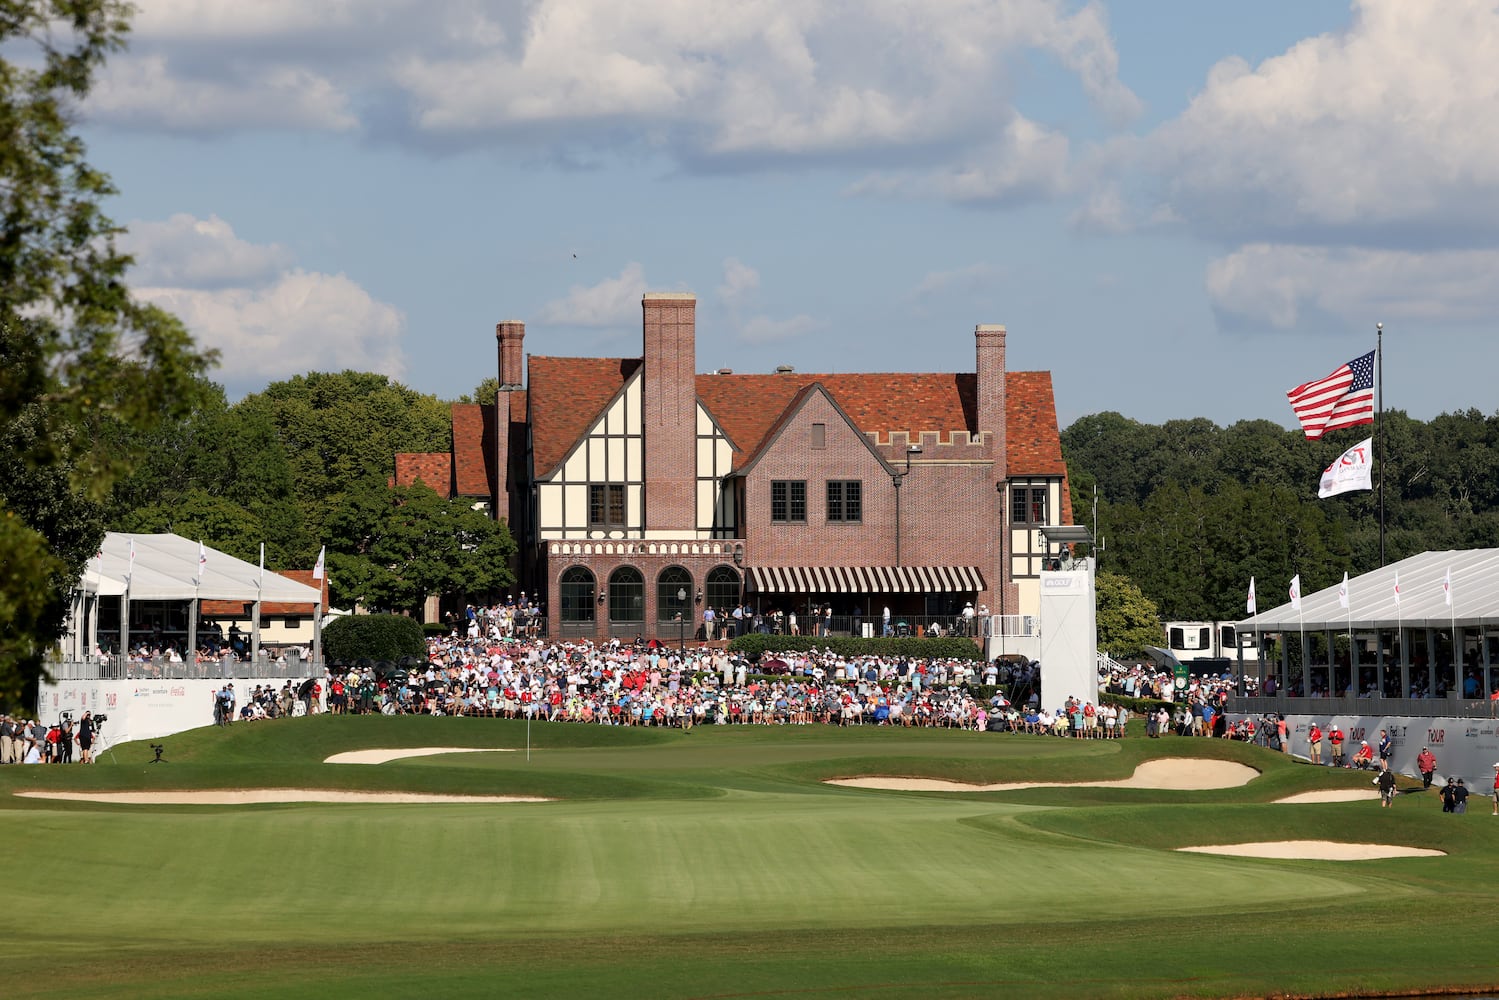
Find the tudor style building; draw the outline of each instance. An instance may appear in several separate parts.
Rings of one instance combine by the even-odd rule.
[[[974,372],[898,374],[696,373],[694,296],[654,292],[643,297],[643,354],[630,358],[568,358],[523,354],[524,324],[504,321],[497,326],[501,391],[496,406],[454,405],[451,455],[396,455],[396,482],[421,480],[454,496],[470,497],[506,519],[519,545],[518,588],[541,597],[552,636],[689,638],[700,630],[704,608],[727,609],[743,602],[759,612],[796,613],[803,633],[811,634],[810,610],[832,607],[834,631],[881,630],[885,607],[906,627],[952,626],[968,601],[1001,615],[1035,615],[1042,560],[1051,555],[1038,528],[1072,521],[1049,372],[1007,372],[1003,326],[976,327]]]

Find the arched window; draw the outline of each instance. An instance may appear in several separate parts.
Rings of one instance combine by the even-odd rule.
[[[728,566],[717,566],[707,574],[705,586],[705,602],[716,609],[729,609],[741,602],[741,581],[737,572]]]
[[[657,596],[658,622],[663,624],[677,622],[679,613],[690,629],[693,619],[694,593],[693,579],[687,570],[679,566],[672,566],[663,570],[657,578]]]
[[[608,584],[608,602],[610,623],[644,624],[644,578],[636,568],[626,566],[617,568],[610,576]]]
[[[560,579],[560,619],[562,623],[592,623],[595,619],[595,577],[589,570],[581,566],[574,566],[565,571]]]

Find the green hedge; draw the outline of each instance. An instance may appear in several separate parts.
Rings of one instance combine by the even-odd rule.
[[[378,661],[396,661],[406,656],[425,657],[426,645],[421,624],[412,618],[398,615],[351,615],[336,619],[323,630],[323,649],[326,660],[334,664],[350,664],[365,658]]]
[[[728,648],[753,658],[785,652],[831,649],[834,653],[850,657],[868,655],[974,660],[983,661],[983,652],[972,639],[961,637],[926,638],[922,637],[903,637],[881,638],[791,636],[750,633],[731,640]]]
[[[449,626],[442,623],[433,622],[425,623],[421,626],[423,634],[426,638],[444,638],[450,635],[452,630]]]

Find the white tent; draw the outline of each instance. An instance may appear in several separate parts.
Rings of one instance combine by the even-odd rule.
[[[322,603],[320,591],[269,571],[262,576],[259,566],[206,546],[203,551],[206,558],[200,575],[200,543],[174,534],[131,535],[109,532],[101,546],[102,558],[89,559],[79,589],[102,596],[122,596],[128,591],[131,600],[189,600],[196,599],[288,602],[312,605]],[[129,554],[133,540],[135,554],[133,565]]]
[[[201,600],[240,601],[253,604],[252,657],[259,653],[259,608],[264,601],[303,605],[322,611],[321,591],[199,543],[174,534],[129,534],[110,532],[104,538],[98,555],[89,559],[74,594],[69,629],[60,651],[65,662],[91,661],[98,646],[100,602],[108,598],[121,598],[121,649],[128,648],[128,603],[147,601],[189,601],[187,649],[195,649]],[[314,627],[314,660],[320,657],[321,629]]]
[[[1486,549],[1426,552],[1350,579],[1348,586],[1349,608],[1343,608],[1339,600],[1340,582],[1301,597],[1302,610],[1294,610],[1289,602],[1237,622],[1239,632],[1276,632],[1302,629],[1343,631],[1352,628],[1478,626],[1499,621],[1499,549]],[[1450,572],[1450,607],[1444,585]],[[1266,581],[1261,580],[1261,593],[1267,591]],[[1395,591],[1397,576],[1399,585],[1398,604]]]

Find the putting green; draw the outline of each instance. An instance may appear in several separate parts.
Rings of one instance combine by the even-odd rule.
[[[921,996],[1003,991],[1050,996],[1173,996],[1183,993],[1179,970],[1202,996],[1263,992],[1309,983],[1330,989],[1368,984],[1359,948],[1324,939],[1315,959],[1297,932],[1373,908],[1397,920],[1424,913],[1412,933],[1449,939],[1484,905],[1499,830],[1402,800],[1390,811],[1369,802],[1276,807],[1273,799],[1338,784],[1340,777],[1221,741],[1180,740],[1074,744],[1049,738],[876,730],[707,728],[687,736],[536,725],[531,753],[430,755],[361,768],[321,763],[335,753],[396,747],[524,750],[525,726],[486,720],[312,718],[270,729],[197,732],[178,739],[169,767],[142,767],[134,747],[117,748],[118,765],[0,770],[0,791],[177,791],[196,788],[297,787],[484,795],[552,794],[549,804],[259,804],[194,807],[53,802],[0,793],[0,875],[15,913],[43,913],[58,900],[87,900],[93,920],[26,920],[0,940],[0,956],[20,980],[99,995],[335,995],[427,993],[486,995],[502,980],[508,995],[575,995],[586,981],[623,996],[698,996],[793,990]],[[902,773],[965,781],[1120,781],[1160,752],[1253,767],[1262,775],[1246,785],[1209,791],[1112,787],[1039,788],[995,796],[876,792],[823,785],[840,774]],[[1184,854],[1185,846],[1288,839],[1377,841],[1445,851],[1448,857],[1343,864]],[[1499,973],[1482,952],[1444,969],[1445,981],[1488,985]],[[1054,974],[1082,947],[1109,963],[1097,979],[1062,981]],[[1433,982],[1434,970],[1383,972],[1384,983]],[[1159,942],[1178,941],[1171,977],[1159,975]],[[1221,934],[1256,940],[1253,957]]]

